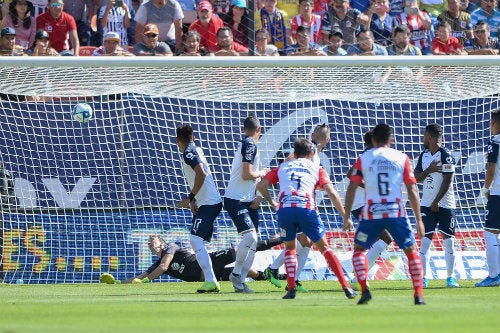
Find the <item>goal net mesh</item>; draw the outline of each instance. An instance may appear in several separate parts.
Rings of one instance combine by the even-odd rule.
[[[133,276],[151,265],[154,259],[146,246],[149,235],[158,233],[165,239],[189,247],[190,211],[174,207],[189,191],[181,170],[180,155],[175,140],[175,128],[182,123],[192,123],[198,144],[207,157],[218,188],[223,196],[244,117],[256,114],[263,126],[263,134],[259,143],[263,165],[275,168],[290,151],[295,137],[309,136],[316,125],[326,123],[331,126],[331,142],[321,154],[321,162],[343,199],[348,182],[345,175],[363,148],[363,134],[382,121],[393,127],[395,139],[394,147],[408,154],[415,162],[422,149],[423,128],[430,123],[440,123],[444,130],[444,145],[457,160],[454,188],[457,197],[456,272],[457,278],[479,278],[485,275],[482,234],[485,198],[480,194],[484,178],[485,146],[490,136],[489,113],[499,108],[500,66],[396,66],[390,61],[373,66],[307,66],[286,61],[260,66],[256,60],[245,66],[233,65],[228,61],[220,65],[168,66],[105,62],[95,66],[1,65],[0,102],[2,115],[0,145],[3,166],[2,193],[3,245],[2,268],[6,282],[21,278],[30,283],[95,282],[102,272],[111,272],[119,279]],[[348,272],[352,272],[353,233],[341,232],[342,220],[328,199],[319,195],[319,209],[326,227],[329,242]],[[370,271],[370,277],[377,279],[408,279],[404,256],[392,244]],[[238,235],[225,211],[217,218],[213,240],[207,245],[210,250],[223,249],[238,241]],[[334,279],[317,252],[313,250],[300,279]],[[428,278],[446,278],[442,239],[436,234],[428,272]],[[265,203],[261,210],[260,238],[276,237],[278,230],[275,215]],[[94,115],[90,122],[82,124],[72,120],[71,110],[79,101],[92,105]],[[259,256],[254,265],[263,270],[279,252],[275,249]],[[16,179],[9,182],[8,171]]]

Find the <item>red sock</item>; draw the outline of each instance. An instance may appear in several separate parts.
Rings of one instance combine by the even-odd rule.
[[[409,271],[414,289],[414,296],[418,295],[423,296],[423,271],[421,258],[417,252],[413,252],[406,255],[408,260]]]
[[[366,289],[367,281],[368,263],[366,257],[365,251],[355,250],[353,254],[352,262],[356,275],[358,282],[361,286],[361,290],[363,293]]]
[[[349,285],[345,278],[341,264],[331,248],[327,248],[322,254],[326,260],[329,267],[334,273],[342,287],[343,288],[347,287]]]
[[[296,272],[297,266],[296,251],[295,249],[293,250],[286,250],[285,253],[284,263],[287,276],[288,290],[290,290],[296,287]]]

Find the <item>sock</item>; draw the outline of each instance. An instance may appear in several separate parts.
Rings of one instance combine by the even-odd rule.
[[[274,260],[269,267],[272,269],[278,269],[284,264],[285,258],[285,251],[287,250],[283,250]]]
[[[250,269],[253,264],[255,256],[256,250],[256,246],[257,242],[255,241],[252,245],[248,250],[248,254],[244,262],[241,270],[242,282],[245,282],[245,278],[246,278]],[[255,240],[258,240],[257,239],[257,235],[255,231],[251,232],[255,235]]]
[[[498,267],[499,269],[499,247],[497,237],[498,235],[485,230],[484,233],[485,246],[486,258],[490,278],[496,278],[499,273]]]
[[[285,250],[284,258],[285,264],[285,268],[287,276],[288,290],[290,290],[296,287],[296,269],[297,265],[296,250]]]
[[[310,248],[308,247],[302,247],[299,249],[298,247],[296,252],[297,254],[297,263],[296,280],[300,280],[300,275],[306,264],[310,250]]]
[[[255,249],[257,241],[257,235],[255,230],[242,234],[242,238],[238,246],[238,250],[237,248],[235,263],[233,270],[233,274],[237,275],[241,275],[243,280],[247,276],[242,274],[242,270],[245,262],[251,250],[255,255]],[[253,258],[251,258],[251,259],[253,263]]]
[[[196,258],[198,263],[204,274],[205,281],[210,282],[215,282],[217,281],[212,267],[212,263],[208,253],[204,245],[203,239],[197,236],[190,235],[190,243],[195,253]]]
[[[449,237],[451,238],[444,239],[444,243],[445,259],[447,270],[447,277],[451,277],[454,276],[455,258],[454,237]]]
[[[280,238],[278,237],[276,238],[272,238],[265,240],[259,240],[257,243],[256,251],[262,251],[270,249],[278,245],[282,244],[282,242]]]
[[[366,289],[367,284],[367,278],[368,266],[367,259],[365,253],[365,251],[355,250],[353,254],[352,261],[358,283],[360,284],[361,290],[363,293]]]
[[[425,278],[427,269],[429,258],[427,254],[432,243],[432,240],[424,236],[421,240],[421,244],[419,253],[421,258],[423,271],[423,278],[424,276]]]
[[[378,241],[374,243],[370,249],[368,251],[366,255],[368,261],[368,265],[369,269],[374,265],[376,261],[383,251],[387,248],[388,244],[380,238]]]
[[[422,262],[421,258],[417,252],[411,252],[413,253],[406,254],[408,261],[409,272],[411,277],[414,290],[414,296],[418,295],[422,296],[423,284],[423,277]]]
[[[328,248],[322,253],[326,260],[330,269],[333,271],[342,287],[343,288],[347,287],[348,285],[345,276],[343,272],[343,268],[340,262],[333,252],[332,248]]]

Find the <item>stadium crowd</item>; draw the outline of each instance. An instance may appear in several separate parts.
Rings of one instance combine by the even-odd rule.
[[[498,37],[500,25],[500,11],[497,0],[255,0],[252,7],[245,0],[82,0],[4,0],[1,4],[2,19],[0,41],[0,56],[49,56],[53,55],[134,56],[198,56],[202,55],[229,56],[248,55],[279,56],[410,55],[495,55],[499,53]]]

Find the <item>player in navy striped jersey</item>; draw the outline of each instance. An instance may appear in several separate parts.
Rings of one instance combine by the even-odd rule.
[[[423,139],[425,149],[419,156],[417,164],[414,171],[417,182],[423,184],[421,203],[421,212],[422,218],[425,228],[425,236],[421,241],[420,254],[423,264],[423,284],[426,289],[428,282],[426,276],[426,269],[429,261],[428,253],[436,227],[439,223],[439,230],[443,237],[446,267],[447,267],[447,277],[446,282],[448,287],[459,287],[454,276],[455,250],[454,245],[454,233],[456,225],[455,208],[456,208],[455,197],[453,189],[453,179],[455,168],[455,159],[447,150],[442,147],[442,139],[443,131],[441,126],[437,124],[430,124],[426,126]]]
[[[261,128],[259,120],[253,116],[249,116],[244,120],[243,127],[245,137],[239,142],[236,150],[231,169],[229,182],[225,192],[224,203],[224,207],[228,212],[241,238],[236,256],[235,265],[230,278],[236,293],[252,293],[253,291],[246,286],[245,279],[248,272],[252,265],[254,260],[257,242],[257,234],[259,219],[258,209],[260,205],[261,197],[256,195],[256,183],[271,169],[267,168],[260,168],[260,161],[257,144],[261,134]]]
[[[197,291],[201,293],[208,292],[216,292],[220,291],[220,286],[215,276],[210,258],[206,248],[205,249],[204,241],[210,242],[213,232],[213,227],[214,221],[222,209],[222,200],[210,171],[207,161],[201,149],[194,144],[194,138],[192,126],[185,124],[176,128],[176,139],[177,145],[182,155],[182,165],[184,174],[191,191],[188,197],[180,201],[177,205],[177,207],[185,208],[189,207],[193,215],[190,239],[191,246],[195,252],[196,258],[204,274],[205,282]]]
[[[487,277],[480,282],[476,283],[475,287],[488,287],[500,285],[500,240],[499,236],[500,232],[500,156],[500,109],[491,113],[490,126],[492,137],[487,147],[487,162],[484,189],[484,193],[487,199],[486,212],[483,235],[485,244],[486,258],[489,273]]]

